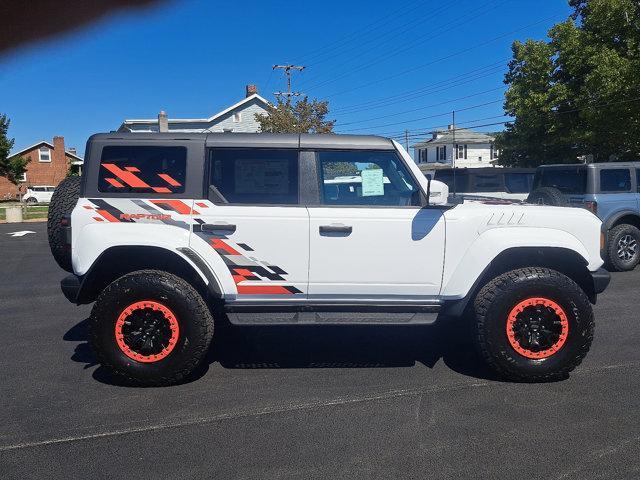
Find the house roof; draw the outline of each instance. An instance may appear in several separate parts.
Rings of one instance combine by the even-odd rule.
[[[413,147],[422,147],[436,145],[459,143],[465,143],[469,144],[478,143],[490,143],[494,141],[495,137],[481,132],[477,132],[469,129],[461,128],[455,128],[455,130],[440,130],[432,132],[433,137],[427,140],[414,144]],[[454,140],[454,132],[455,134],[455,143]]]
[[[49,142],[45,141],[40,141],[17,152],[12,153],[10,157],[14,157],[26,152],[45,145],[54,150],[54,145]],[[66,155],[74,158],[79,161],[83,162],[83,158],[78,156],[74,154],[69,151],[65,151]]]
[[[222,111],[217,113],[210,117],[206,118],[178,119],[171,118],[168,120],[169,124],[186,123],[210,123],[232,111],[254,100],[257,100],[267,106],[269,105],[269,102],[258,94],[253,94],[249,96]],[[155,118],[156,119],[125,119],[120,128],[126,128],[126,125],[143,124],[157,124],[159,119]]]

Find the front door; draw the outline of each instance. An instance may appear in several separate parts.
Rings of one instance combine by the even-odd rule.
[[[195,201],[194,206],[196,222],[190,246],[203,256],[218,275],[227,301],[276,299],[288,301],[306,298],[309,252],[309,219],[306,207],[299,204],[299,169],[297,149],[247,149],[215,148],[209,151],[208,166],[208,198]]]
[[[309,207],[310,231],[309,299],[345,301],[362,299],[399,300],[426,300],[437,296],[440,290],[443,270],[445,227],[441,209],[421,207],[419,186],[395,151],[318,151],[316,157],[320,187],[320,205]]]

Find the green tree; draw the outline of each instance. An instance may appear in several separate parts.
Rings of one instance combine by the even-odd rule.
[[[6,177],[10,182],[16,185],[19,183],[19,180],[26,171],[26,167],[30,159],[17,156],[9,157],[12,148],[14,144],[14,139],[9,139],[7,135],[10,123],[10,119],[4,114],[0,114],[0,176]]]
[[[275,106],[268,106],[268,114],[255,114],[256,121],[260,124],[261,132],[266,133],[331,133],[335,122],[334,120],[329,121],[325,119],[328,113],[328,102],[315,100],[310,101],[305,97],[294,104],[284,101],[279,98]]]
[[[505,95],[505,113],[515,116],[515,121],[497,136],[497,146],[501,149],[500,164],[534,166],[545,163],[575,163],[581,155],[592,155],[595,161],[639,159],[640,153],[640,3],[635,0],[569,0],[575,12],[565,21],[554,26],[549,32],[549,41],[514,42],[512,48],[513,56],[504,82],[510,87]]]

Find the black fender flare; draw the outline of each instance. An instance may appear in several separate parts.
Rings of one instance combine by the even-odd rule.
[[[606,219],[606,220],[603,224],[602,228],[604,232],[608,232],[618,220],[626,216],[632,216],[637,218],[640,223],[640,212],[629,209],[625,209],[617,212]]]
[[[168,265],[171,261],[175,267],[182,270],[170,272],[185,277],[179,273],[188,272],[196,276],[213,299],[222,299],[223,295],[221,286],[213,272],[202,258],[194,251],[188,247],[182,247],[172,250],[163,247],[151,246],[127,245],[125,246],[114,246],[105,250],[99,255],[85,274],[81,276],[76,276],[75,298],[73,301],[65,291],[66,297],[79,305],[93,302],[103,287],[104,281],[99,277],[104,273],[101,271],[113,256],[119,257],[128,255],[138,259],[143,259],[151,252],[159,253]],[[116,277],[134,270],[148,268],[163,268],[153,263],[146,266],[143,260],[137,264],[121,271],[116,269]],[[208,285],[205,286],[202,277],[207,279]],[[70,279],[66,278],[63,282],[70,283]]]

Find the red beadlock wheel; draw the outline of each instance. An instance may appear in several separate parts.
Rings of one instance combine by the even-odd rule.
[[[118,347],[130,358],[139,362],[148,363],[157,362],[167,357],[173,350],[177,344],[180,333],[179,325],[176,317],[170,309],[158,302],[149,300],[136,302],[126,307],[119,316],[115,325],[115,336]]]
[[[566,313],[558,303],[546,298],[534,297],[523,300],[510,311],[507,319],[506,330],[507,337],[511,346],[518,354],[531,359],[543,359],[552,356],[562,348],[568,338],[569,330],[569,323]]]

